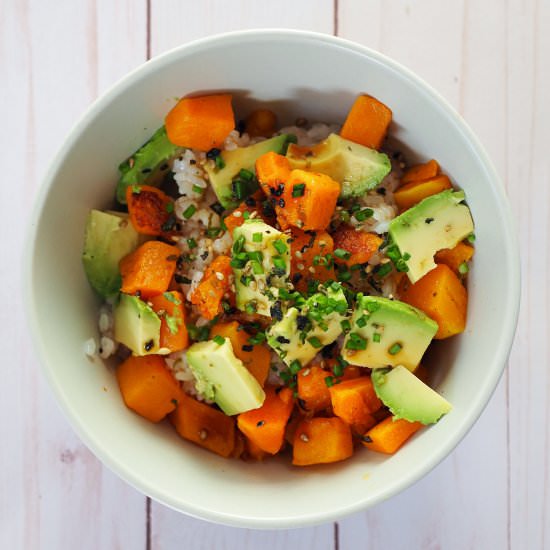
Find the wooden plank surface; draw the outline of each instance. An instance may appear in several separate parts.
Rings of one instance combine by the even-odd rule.
[[[330,549],[473,548],[544,549],[550,547],[550,373],[548,366],[550,257],[548,247],[550,208],[550,101],[550,2],[546,0],[431,0],[415,1],[393,0],[282,0],[276,4],[247,0],[193,2],[170,0],[65,0],[57,2],[6,0],[0,3],[0,77],[3,93],[0,109],[4,126],[0,136],[5,198],[0,204],[0,231],[5,260],[0,265],[1,298],[0,323],[9,336],[4,352],[2,397],[0,409],[0,548],[246,549]],[[212,33],[238,29],[281,26],[338,34],[377,49],[416,71],[458,109],[482,140],[507,188],[522,247],[523,302],[517,336],[507,371],[481,419],[455,451],[429,475],[402,494],[369,511],[361,512],[334,524],[290,531],[255,531],[215,526],[177,513],[148,500],[109,472],[80,442],[58,410],[41,375],[29,342],[21,309],[20,262],[13,261],[23,248],[23,228],[45,167],[68,130],[90,102],[128,70],[174,46]]]

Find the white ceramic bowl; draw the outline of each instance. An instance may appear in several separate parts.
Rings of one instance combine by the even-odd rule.
[[[519,295],[518,250],[503,189],[483,149],[466,124],[439,95],[409,71],[372,50],[331,36],[288,30],[262,30],[227,34],[190,43],[152,60],[128,75],[89,108],[53,161],[39,195],[27,245],[26,288],[28,314],[32,334],[47,377],[64,412],[81,438],[108,467],[145,494],[182,512],[216,522],[258,528],[296,527],[328,521],[373,505],[404,489],[429,471],[449,453],[471,427],[487,403],[503,370],[515,330]],[[112,201],[119,163],[145,141],[160,124],[176,97],[191,93],[225,89],[234,93],[237,112],[266,101],[288,122],[298,115],[329,122],[341,122],[357,93],[368,92],[390,106],[395,116],[391,134],[419,159],[436,158],[456,183],[466,191],[476,226],[476,253],[469,281],[470,299],[467,332],[440,345],[431,356],[438,374],[435,386],[454,404],[453,410],[436,425],[420,432],[393,457],[362,451],[346,462],[324,467],[295,468],[280,460],[257,464],[222,459],[180,439],[169,426],[151,424],[124,408],[113,372],[100,362],[93,363],[83,355],[83,343],[96,333],[97,303],[80,265],[85,219],[90,208],[107,208]]]

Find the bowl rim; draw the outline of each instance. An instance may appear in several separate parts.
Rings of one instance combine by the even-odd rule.
[[[519,314],[520,294],[520,263],[513,259],[520,257],[516,226],[503,185],[486,151],[472,130],[445,98],[411,70],[376,50],[343,38],[323,33],[296,29],[260,28],[219,33],[180,45],[149,60],[135,68],[118,80],[89,105],[65,137],[62,144],[47,168],[35,198],[31,216],[26,230],[23,260],[23,301],[34,350],[42,371],[46,378],[66,419],[81,440],[111,471],[142,493],[175,510],[199,519],[230,526],[262,529],[297,528],[327,523],[378,504],[411,486],[425,476],[447,457],[471,429],[487,405],[504,371],[513,342]],[[481,389],[480,398],[465,414],[459,428],[447,442],[432,453],[407,476],[392,483],[379,493],[375,501],[369,502],[368,495],[362,500],[320,513],[306,513],[288,518],[246,517],[218,512],[173,498],[156,490],[154,484],[136,475],[131,468],[111,454],[77,419],[53,373],[53,369],[48,360],[47,347],[41,337],[38,319],[34,307],[33,267],[34,251],[38,236],[38,222],[50,190],[69,150],[100,111],[116,96],[131,86],[154,66],[169,64],[183,54],[188,55],[202,48],[247,40],[283,40],[290,38],[346,49],[367,57],[399,73],[417,87],[442,109],[470,145],[472,152],[478,159],[495,194],[497,201],[494,206],[510,220],[502,237],[508,244],[509,253],[503,266],[509,276],[509,292],[506,302],[502,337],[496,346],[492,368]]]

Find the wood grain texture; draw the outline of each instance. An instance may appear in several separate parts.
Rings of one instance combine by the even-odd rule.
[[[548,283],[550,276],[550,254],[548,250],[548,241],[550,234],[550,158],[547,151],[550,140],[550,81],[550,3],[546,1],[524,1],[512,0],[508,6],[507,141],[507,188],[518,224],[519,238],[523,255],[521,259],[523,283],[522,304],[516,342],[511,357],[509,392],[510,456],[510,543],[512,548],[550,548],[550,389],[550,372],[548,365],[550,326],[549,318],[550,302]]]
[[[77,118],[96,96],[116,78],[144,60],[145,44],[145,10],[135,10],[132,2],[120,2],[115,10],[106,2],[64,0],[52,9],[51,3],[10,1],[0,3],[0,80],[2,84],[0,151],[3,169],[3,200],[0,204],[0,230],[4,259],[0,265],[2,307],[0,321],[5,332],[2,369],[2,397],[0,401],[0,433],[3,442],[0,448],[0,548],[34,549],[41,548],[140,548],[145,546],[145,498],[104,468],[76,437],[54,402],[31,349],[22,310],[20,255],[24,245],[23,236],[31,205],[48,162]],[[132,19],[137,23],[131,34],[127,25]]]
[[[56,548],[168,550],[175,549],[382,549],[550,549],[550,371],[548,367],[550,324],[550,255],[547,244],[550,233],[550,101],[550,2],[546,0],[424,0],[420,2],[400,0],[282,0],[276,4],[247,0],[206,0],[198,2],[171,0],[62,0],[58,2],[7,0],[0,2],[0,80],[2,87],[0,147],[5,201],[0,201],[0,232],[5,260],[0,263],[0,325],[6,332],[0,410],[0,548],[45,549]],[[150,501],[111,474],[79,441],[53,401],[31,349],[21,306],[21,268],[17,258],[24,245],[23,228],[46,166],[70,128],[96,96],[148,57],[190,40],[223,31],[274,26],[334,33],[380,50],[418,73],[458,109],[485,145],[508,191],[522,249],[523,290],[520,322],[507,371],[482,417],[458,448],[430,474],[402,494],[374,508],[329,525],[290,531],[256,531],[217,526],[182,515]]]

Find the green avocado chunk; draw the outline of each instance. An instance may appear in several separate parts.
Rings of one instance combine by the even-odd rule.
[[[411,282],[414,283],[437,266],[434,261],[434,254],[441,249],[452,248],[473,232],[474,228],[472,217],[469,208],[464,203],[465,195],[463,191],[446,190],[438,194],[427,197],[420,202],[392,220],[389,225],[389,233],[393,242],[398,248],[402,258],[406,263],[408,269],[407,274]]]
[[[136,355],[141,356],[150,354],[169,353],[169,350],[159,348],[161,321],[159,317],[147,303],[141,300],[136,296],[125,294],[121,294],[118,302],[115,306],[113,315],[114,319],[114,339],[127,347]]]
[[[292,168],[319,172],[327,175],[341,184],[341,198],[358,197],[379,185],[387,174],[391,171],[391,164],[388,156],[375,150],[345,139],[336,134],[331,134],[327,139],[320,143],[311,147],[304,147],[290,144],[287,151],[287,156]]]
[[[379,398],[391,411],[396,418],[401,418],[413,422],[417,421],[426,424],[433,424],[452,409],[452,405],[434,390],[424,383],[406,368],[400,365],[392,369],[378,369],[372,372],[372,380],[375,391]]]
[[[257,313],[261,315],[270,316],[270,309],[277,300],[278,288],[286,288],[290,271],[290,244],[288,235],[279,231],[261,220],[250,219],[234,230],[234,244],[232,250],[232,265],[235,277],[236,299],[237,308],[250,314]]]
[[[351,329],[345,338],[342,354],[345,360],[354,365],[368,367],[374,369],[399,365],[403,365],[411,371],[417,367],[424,353],[438,329],[438,324],[421,311],[405,303],[387,298],[371,296],[364,296],[360,292],[357,296],[357,303],[351,319]]]
[[[126,160],[119,165],[119,171],[121,175],[117,185],[116,194],[117,201],[121,204],[126,204],[126,189],[128,186],[141,184],[154,185],[159,185],[164,177],[168,172],[170,167],[169,161],[183,149],[171,143],[167,136],[165,127],[161,126],[148,141]]]
[[[265,400],[265,394],[261,386],[239,359],[234,354],[230,341],[225,337],[222,344],[212,340],[193,344],[186,352],[186,358],[195,378],[197,391],[208,399],[214,400],[226,415],[233,415],[259,408]]]
[[[343,331],[341,323],[346,318],[348,305],[344,292],[338,283],[334,283],[323,292],[317,293],[307,299],[302,307],[290,307],[284,314],[282,319],[274,323],[267,331],[267,342],[288,366],[298,360],[301,367],[307,365],[323,347],[328,345],[335,341]]]
[[[96,210],[91,210],[88,216],[86,227],[84,248],[82,259],[86,275],[91,285],[100,296],[107,298],[117,294],[121,286],[121,278],[119,268],[119,263],[122,258],[137,248],[139,241],[139,236],[125,214],[109,213]]]
[[[282,134],[247,147],[239,147],[233,150],[221,151],[219,156],[221,161],[207,163],[205,168],[214,191],[220,203],[227,209],[235,208],[247,197],[255,192],[258,188],[258,184],[255,178],[255,162],[262,155],[269,152],[284,154],[288,143],[296,138],[292,135]]]

